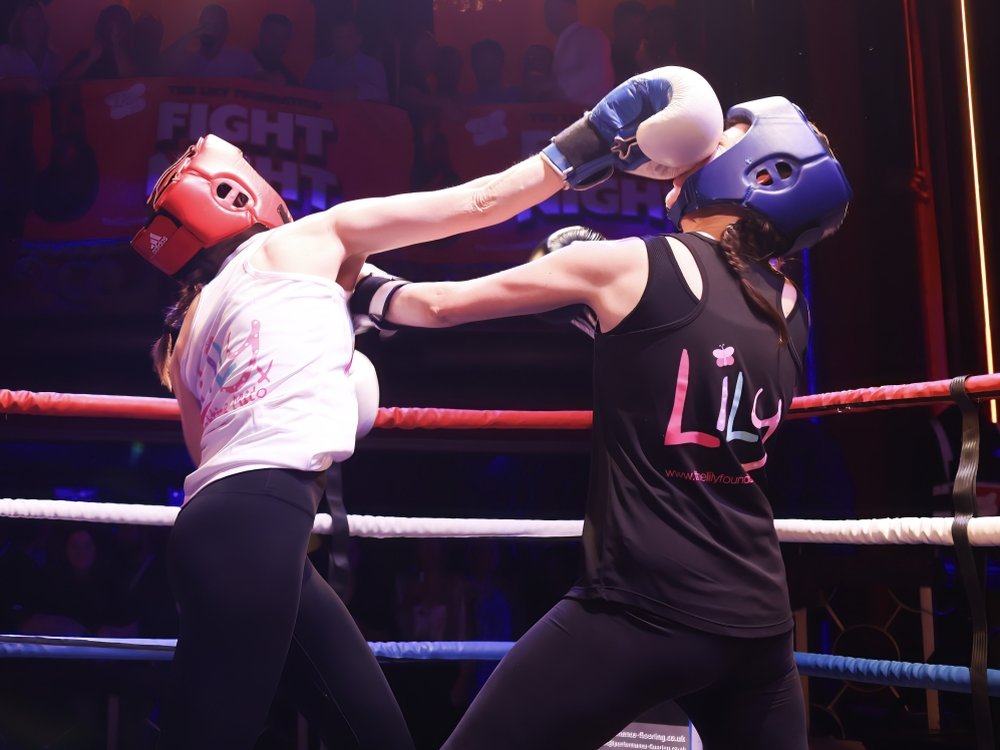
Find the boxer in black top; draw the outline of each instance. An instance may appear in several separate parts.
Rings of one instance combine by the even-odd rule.
[[[796,106],[779,96],[735,106],[714,158],[675,179],[666,203],[682,233],[656,238],[576,242],[517,268],[465,282],[410,284],[370,268],[355,291],[351,309],[363,323],[433,327],[585,304],[596,314],[592,459],[583,537],[585,568],[578,585],[518,642],[494,673],[445,746],[447,750],[598,748],[644,710],[673,698],[687,711],[708,749],[804,750],[807,746],[805,713],[792,647],[792,621],[782,561],[764,485],[768,441],[788,409],[803,363],[809,324],[805,300],[769,259],[808,247],[838,229],[852,192],[826,141]]]
[[[497,174],[441,190],[353,200],[293,221],[279,192],[259,175],[237,146],[208,133],[162,174],[148,200],[150,217],[131,242],[140,256],[179,283],[177,302],[166,312],[164,331],[153,350],[155,370],[177,398],[185,441],[196,467],[185,482],[185,505],[171,534],[167,563],[180,613],[180,631],[159,743],[162,750],[237,750],[255,745],[284,667],[301,666],[297,702],[331,747],[409,750],[414,745],[389,686],[349,612],[305,556],[326,470],[353,453],[365,390],[353,376],[358,361],[346,300],[368,255],[480,228],[508,219],[569,185],[582,190],[621,170],[659,179],[685,172],[711,154],[723,128],[722,108],[708,82],[693,70],[668,66],[634,77],[613,90],[539,153]]]

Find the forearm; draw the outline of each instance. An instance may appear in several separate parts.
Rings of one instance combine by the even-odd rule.
[[[538,313],[572,304],[592,304],[595,289],[606,287],[614,276],[607,265],[603,242],[579,242],[573,252],[553,253],[539,260],[482,277],[463,281],[412,283],[385,273],[373,266],[359,282],[351,301],[353,312],[383,331],[399,327],[443,328],[471,322]],[[645,258],[645,246],[640,245]]]
[[[563,179],[536,154],[500,173],[477,179],[461,185],[436,191],[365,199],[340,204],[329,212],[337,233],[349,255],[367,255],[405,246],[423,243],[497,224],[541,202],[563,188]]]
[[[519,282],[517,277],[525,275],[512,270],[465,281],[418,283],[405,283],[392,291],[383,307],[385,321],[391,325],[401,327],[442,328],[474,322],[526,314],[555,305],[549,303],[551,291],[544,283]]]
[[[405,327],[440,328],[455,325],[458,321],[450,321],[445,313],[444,301],[448,298],[448,287],[453,286],[452,282],[408,283],[396,291],[386,312],[386,320],[393,325]]]

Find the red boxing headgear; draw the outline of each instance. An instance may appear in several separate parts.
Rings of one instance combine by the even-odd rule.
[[[210,134],[203,137],[161,175],[147,201],[154,214],[131,242],[133,248],[155,267],[170,275],[175,274],[200,250],[227,240],[256,225],[272,228],[291,221],[291,217],[280,195],[247,162],[239,148],[216,136]]]

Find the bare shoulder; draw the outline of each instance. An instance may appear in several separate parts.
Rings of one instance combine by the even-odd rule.
[[[692,293],[697,299],[701,299],[703,292],[703,279],[695,257],[688,246],[673,236],[667,236],[667,241],[679,269],[687,285]]]
[[[582,256],[586,256],[586,273],[591,293],[587,301],[597,313],[602,330],[608,331],[616,327],[635,306],[643,294],[648,278],[648,262],[645,242],[639,237],[629,237],[621,240],[579,243]]]
[[[579,272],[589,277],[599,286],[632,270],[646,272],[646,245],[639,237],[630,237],[616,240],[574,242],[566,247],[565,261],[574,264]],[[555,252],[553,256],[558,256],[560,252]]]
[[[251,259],[252,265],[260,270],[321,276],[336,281],[345,257],[343,244],[334,232],[330,221],[321,214],[314,214],[299,219],[292,223],[269,230],[258,251]]]

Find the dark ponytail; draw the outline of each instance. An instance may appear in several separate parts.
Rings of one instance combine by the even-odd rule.
[[[171,358],[176,340],[189,308],[200,293],[203,283],[185,283],[182,287],[178,300],[166,311],[162,333],[152,346],[151,353],[153,361],[153,368],[162,384],[172,391],[173,387],[170,381],[169,368]]]
[[[730,270],[739,280],[742,293],[753,311],[772,326],[778,334],[778,341],[781,346],[787,345],[789,334],[784,315],[752,285],[749,278],[747,260],[767,262],[768,257],[782,251],[789,244],[766,219],[755,214],[749,214],[726,227],[721,236],[720,243]],[[767,264],[773,272],[778,273],[773,267]]]

